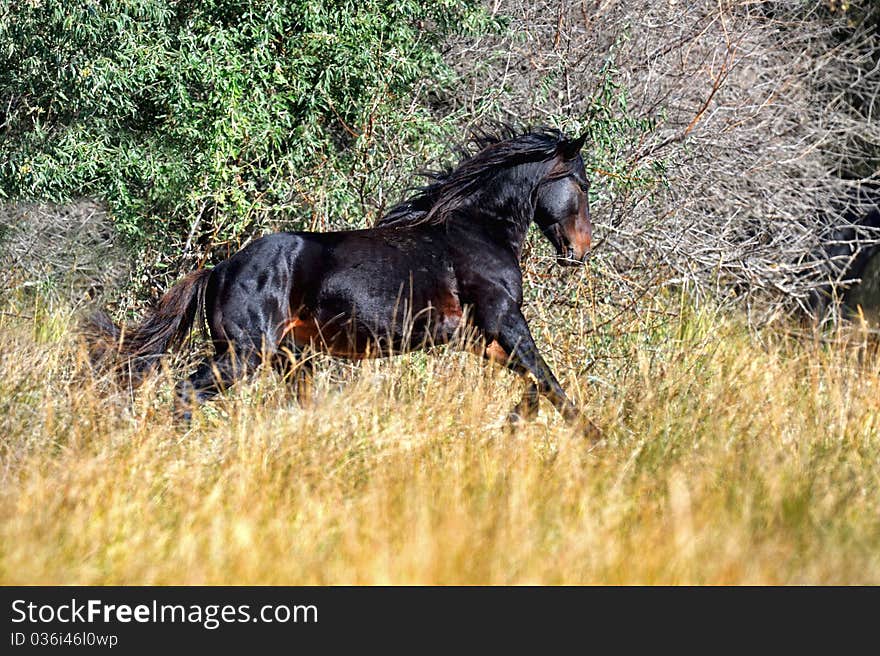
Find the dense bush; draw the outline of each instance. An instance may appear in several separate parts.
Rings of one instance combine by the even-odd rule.
[[[441,89],[451,74],[438,49],[448,35],[497,29],[498,23],[473,0],[449,0],[427,3],[410,0],[277,0],[269,3],[240,0],[101,2],[63,3],[32,0],[0,4],[0,192],[3,197],[61,200],[94,195],[108,202],[120,231],[133,243],[167,253],[186,251],[190,259],[235,248],[241,239],[269,225],[325,227],[363,223],[385,204],[385,187],[396,183],[385,167],[390,158],[412,156],[421,164],[451,123],[429,119],[424,108],[409,105],[410,91],[416,82]]]
[[[880,234],[849,223],[865,208],[845,207],[879,176],[880,134],[876,120],[880,90],[880,12],[875,2],[710,0],[688,3],[560,3],[555,0],[306,2],[302,0],[268,2],[89,2],[67,8],[40,0],[9,3],[0,2],[0,52],[8,64],[0,69],[0,193],[10,199],[99,197],[109,204],[116,226],[139,248],[140,280],[158,292],[176,273],[219,258],[262,231],[289,228],[327,229],[367,225],[415,181],[414,171],[437,162],[449,145],[463,142],[466,128],[501,120],[515,125],[554,124],[572,134],[586,129],[597,235],[592,278],[615,283],[609,298],[637,298],[646,290],[672,285],[773,310],[859,277],[845,257],[838,262],[816,258],[847,229],[854,249],[877,246]],[[155,276],[156,264],[166,265],[167,276]]]
[[[831,263],[821,257],[824,246],[837,242],[843,228],[852,236],[852,251],[880,243],[880,232],[849,224],[868,210],[850,202],[880,177],[880,65],[880,5],[874,0],[835,2],[828,0],[698,0],[674,3],[651,0],[593,3],[561,3],[554,0],[502,0],[492,5],[509,17],[509,28],[496,36],[459,39],[447,60],[461,76],[469,93],[458,95],[449,107],[474,109],[472,98],[494,97],[501,114],[535,122],[557,116],[590,117],[590,169],[598,196],[592,208],[595,225],[594,279],[619,282],[610,299],[636,298],[662,286],[685,286],[698,295],[747,305],[756,323],[794,309],[816,289],[861,276],[850,268],[849,255]],[[669,184],[649,184],[654,177]]]

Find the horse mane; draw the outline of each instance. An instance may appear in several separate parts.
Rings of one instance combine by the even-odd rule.
[[[545,161],[554,156],[560,143],[567,140],[560,130],[549,127],[541,127],[520,132],[507,125],[498,125],[494,131],[474,130],[466,144],[452,149],[460,158],[456,167],[439,170],[427,170],[419,173],[430,181],[427,185],[412,189],[413,194],[393,207],[375,222],[376,227],[428,225],[437,225],[445,223],[453,210],[461,205],[464,199],[479,187],[479,183],[502,167],[506,167],[530,161]]]

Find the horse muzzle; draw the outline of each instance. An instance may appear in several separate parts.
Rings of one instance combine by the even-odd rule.
[[[589,234],[581,238],[574,240],[570,239],[568,234],[562,233],[560,242],[557,247],[557,263],[562,266],[581,266],[585,265],[591,250],[591,240]]]
[[[579,234],[574,242],[560,224],[557,222],[542,228],[542,232],[555,248],[556,252],[556,261],[558,265],[571,267],[582,266],[586,263],[590,252],[591,241],[589,233],[582,238]]]
[[[577,257],[574,250],[570,245],[562,251],[557,253],[556,263],[561,266],[573,267],[584,266],[589,256],[589,250],[584,251],[580,258]]]

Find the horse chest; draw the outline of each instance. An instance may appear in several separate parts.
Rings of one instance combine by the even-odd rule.
[[[436,306],[436,318],[434,322],[434,332],[436,337],[442,339],[449,339],[461,324],[463,312],[456,289],[445,291],[438,296]]]

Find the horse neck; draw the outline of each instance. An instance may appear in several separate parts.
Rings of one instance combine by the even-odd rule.
[[[547,164],[542,162],[532,162],[511,167],[498,175],[477,194],[472,198],[464,212],[463,222],[470,226],[478,226],[489,234],[493,240],[511,248],[519,260],[527,232],[534,215],[534,204],[535,192],[539,183],[547,173]]]

